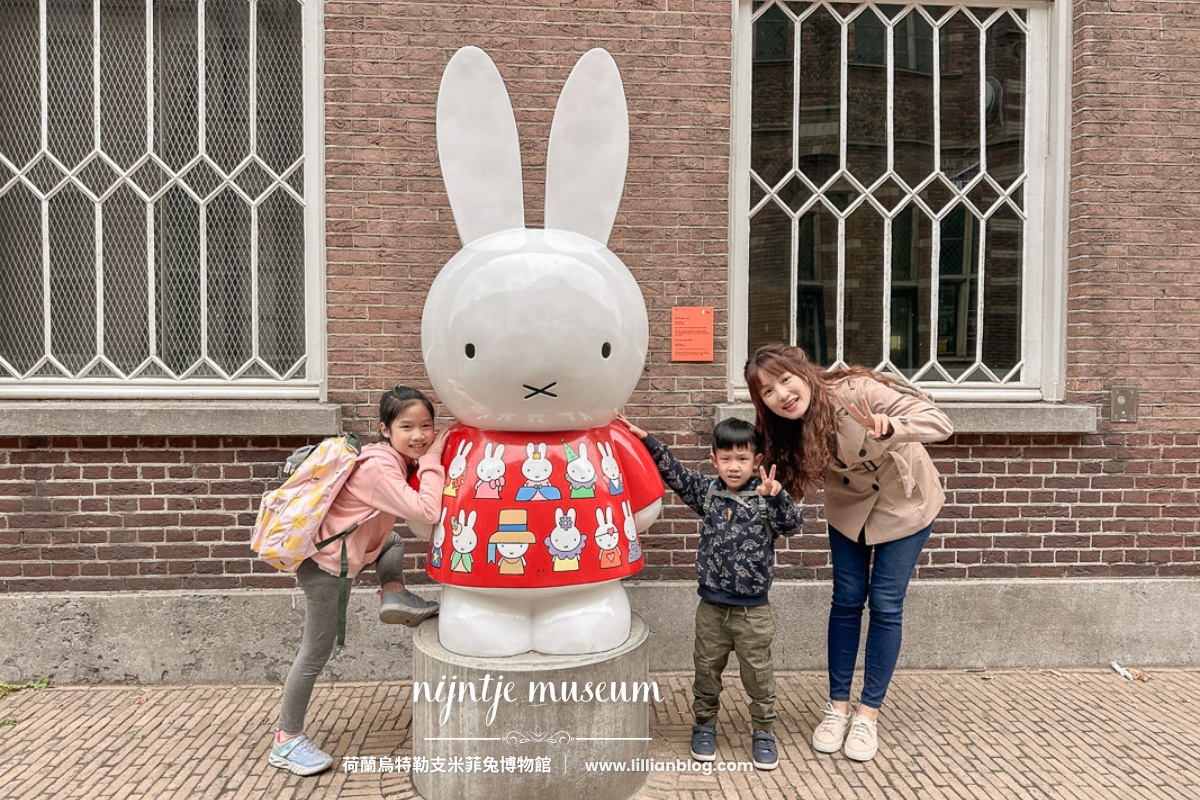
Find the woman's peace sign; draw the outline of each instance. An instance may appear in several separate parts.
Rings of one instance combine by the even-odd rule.
[[[875,414],[871,411],[867,397],[863,394],[859,399],[861,403],[861,409],[858,402],[852,403],[849,409],[850,416],[866,429],[868,437],[874,439],[886,438],[892,434],[892,428],[887,414]]]

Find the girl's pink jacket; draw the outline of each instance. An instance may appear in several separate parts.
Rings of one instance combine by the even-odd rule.
[[[359,522],[359,527],[344,538],[317,552],[311,559],[323,570],[333,575],[340,575],[343,542],[347,548],[350,578],[356,576],[363,567],[376,561],[398,518],[418,520],[427,524],[436,524],[440,517],[445,474],[439,456],[426,454],[419,459],[416,469],[419,489],[409,485],[407,471],[399,453],[387,441],[364,446],[353,471],[331,506],[316,538],[319,543]]]

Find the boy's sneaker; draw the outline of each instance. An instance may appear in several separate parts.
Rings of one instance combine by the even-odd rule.
[[[333,757],[322,751],[305,735],[302,734],[283,743],[273,743],[268,762],[273,766],[286,769],[300,776],[310,776],[321,772],[332,766]]]
[[[844,752],[846,757],[858,761],[868,761],[876,755],[878,749],[877,734],[877,724],[861,716],[855,716],[850,725],[850,729],[844,745]]]
[[[692,729],[691,746],[691,757],[697,761],[710,762],[715,760],[716,747],[715,734],[715,726],[711,724],[695,724]]]
[[[411,627],[417,627],[425,620],[437,614],[439,610],[439,603],[432,601],[426,600],[406,589],[400,593],[395,593],[382,590],[377,591],[381,603],[379,618],[382,622],[390,624],[402,624]]]
[[[850,726],[850,715],[837,711],[831,704],[827,704],[822,711],[824,718],[814,731],[812,738],[812,743],[815,750],[822,753],[835,753],[842,749],[847,731]]]
[[[778,755],[775,737],[772,733],[764,731],[754,731],[752,735],[752,751],[754,767],[761,770],[774,770],[778,765]]]

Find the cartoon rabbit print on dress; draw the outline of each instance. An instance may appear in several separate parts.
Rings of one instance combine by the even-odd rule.
[[[511,103],[499,72],[483,50],[467,46],[448,62],[439,91],[436,122],[440,165],[463,248],[441,269],[428,294],[422,321],[423,354],[430,381],[456,420],[445,450],[448,475],[467,475],[444,496],[454,555],[427,562],[427,574],[444,585],[438,627],[442,647],[467,656],[501,657],[533,650],[555,654],[594,653],[616,648],[629,637],[631,611],[620,579],[636,573],[644,563],[637,538],[660,514],[663,486],[645,448],[614,420],[640,379],[649,341],[645,304],[633,275],[606,245],[618,210],[628,160],[628,116],[619,71],[607,51],[594,49],[581,56],[562,90],[553,119],[546,158],[545,229],[525,227],[520,146]],[[603,537],[582,534],[575,521],[604,519]]]

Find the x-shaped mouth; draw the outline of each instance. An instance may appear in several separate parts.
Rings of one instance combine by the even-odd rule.
[[[523,399],[530,399],[539,395],[544,395],[553,398],[557,398],[558,395],[550,391],[548,391],[557,385],[557,381],[554,381],[542,388],[538,388],[523,383],[523,387],[531,391]]]

